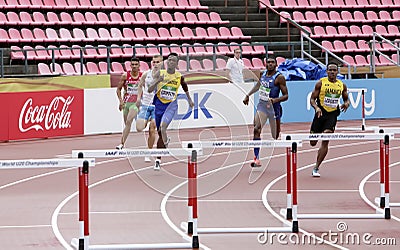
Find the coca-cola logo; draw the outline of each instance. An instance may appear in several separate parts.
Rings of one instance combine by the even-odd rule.
[[[69,106],[70,106],[74,99],[74,97],[69,96],[65,98],[61,96],[56,96],[48,105],[34,106],[32,98],[27,99],[23,106],[19,116],[19,130],[22,132],[26,132],[33,129],[37,131],[42,130],[61,129],[65,129],[71,127],[71,111],[68,111]]]

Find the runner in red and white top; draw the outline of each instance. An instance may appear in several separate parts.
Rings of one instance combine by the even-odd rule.
[[[116,148],[121,150],[124,146],[130,132],[132,123],[136,116],[139,111],[140,104],[136,103],[138,95],[139,80],[142,74],[139,70],[140,65],[140,61],[136,58],[131,58],[131,70],[124,73],[121,77],[116,91],[119,102],[119,110],[123,111],[123,115],[125,126],[122,133],[121,142]],[[122,97],[121,90],[124,89],[124,94]]]

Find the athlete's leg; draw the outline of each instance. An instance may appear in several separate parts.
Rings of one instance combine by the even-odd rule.
[[[259,111],[257,111],[254,120],[254,127],[253,136],[253,140],[261,140],[261,134],[262,128],[265,123],[267,119],[267,114],[263,112]],[[254,155],[256,159],[259,159],[259,153],[260,149],[261,148],[258,147],[254,148]]]
[[[133,121],[136,116],[138,112],[138,109],[135,104],[129,109],[129,110],[125,124],[124,131],[123,129],[123,134],[121,140],[121,144],[125,145],[125,143],[129,134],[131,130],[131,128]]]
[[[329,140],[325,140],[327,141],[322,141],[321,145],[318,151],[316,164],[315,168],[318,169],[319,169],[319,167],[325,158],[328,152],[328,150]],[[331,130],[326,129],[323,133],[333,133],[333,131]]]
[[[149,125],[149,129],[148,134],[149,132],[147,143],[148,141],[148,147],[149,149],[153,148],[154,142],[155,142],[156,132],[156,125],[154,119],[152,120],[150,120]]]

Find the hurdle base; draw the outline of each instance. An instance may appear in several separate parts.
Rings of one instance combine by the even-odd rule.
[[[300,219],[384,219],[386,214],[382,213],[378,213],[376,214],[297,214],[297,218]]]
[[[187,224],[187,228],[186,232],[189,234],[193,234],[193,222],[188,222]]]
[[[292,224],[292,232],[294,233],[298,233],[299,231],[298,221],[293,221]]]
[[[287,208],[286,215],[286,219],[289,220],[293,219],[292,212],[292,208]]]
[[[390,208],[385,208],[384,212],[385,210],[385,217],[383,218],[387,219],[391,219]]]
[[[199,240],[198,236],[193,236],[192,241],[192,248],[198,249],[199,247]]]
[[[389,203],[389,207],[400,207],[400,203]],[[379,200],[383,197],[376,197],[375,200],[375,204],[381,206],[380,204],[381,200]],[[383,208],[386,206],[384,204],[383,207],[380,208]]]
[[[237,233],[263,233],[267,232],[276,233],[283,233],[292,232],[292,231],[291,227],[285,226],[281,227],[256,227],[230,228],[198,228],[197,231],[200,234],[218,234]],[[186,231],[187,227],[187,223],[183,221],[180,226],[182,227],[180,228]]]
[[[380,208],[384,208],[385,206],[385,197],[380,197]]]

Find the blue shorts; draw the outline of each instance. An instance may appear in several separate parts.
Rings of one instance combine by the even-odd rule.
[[[178,105],[176,100],[170,103],[165,103],[167,104],[162,103],[160,100],[155,98],[155,116],[156,126],[158,130],[159,130],[161,123],[163,123],[170,124],[178,109]]]
[[[149,106],[145,105],[141,105],[140,110],[138,114],[137,120],[138,119],[142,119],[146,121],[150,120],[154,120],[155,118],[155,109],[154,105]]]
[[[257,111],[263,112],[263,113],[267,114],[267,116],[273,115],[275,118],[276,120],[280,120],[280,119],[282,116],[282,108],[280,104],[281,103],[274,103],[273,106],[273,114],[272,113],[272,109],[267,107],[268,102],[266,101],[260,100],[257,106]]]

